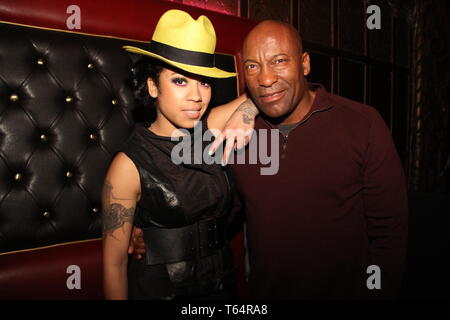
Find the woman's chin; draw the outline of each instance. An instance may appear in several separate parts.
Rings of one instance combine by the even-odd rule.
[[[197,116],[199,117],[193,118],[183,119],[183,121],[180,121],[180,128],[191,129],[195,127],[201,119],[201,115]]]
[[[176,122],[175,126],[177,130],[191,130],[198,124],[199,120],[182,120],[184,121],[180,121]]]

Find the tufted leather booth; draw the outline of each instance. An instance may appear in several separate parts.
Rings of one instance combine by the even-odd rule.
[[[123,41],[76,35],[4,24],[0,28],[1,37],[0,42],[0,75],[2,80],[0,84],[0,105],[2,146],[1,150],[2,196],[0,210],[2,214],[0,249],[6,251],[21,249],[62,241],[70,241],[98,236],[100,220],[100,191],[103,177],[109,161],[120,145],[128,136],[133,126],[133,112],[136,107],[132,92],[127,84],[132,61],[120,51]]]
[[[214,23],[218,37],[218,50],[225,53],[220,58],[221,67],[232,71],[236,68],[235,57],[239,60],[242,39],[253,25],[251,21],[166,2],[144,0],[76,1],[81,11],[81,32],[67,32],[66,21],[69,15],[66,10],[71,1],[42,1],[35,3],[25,0],[3,0],[0,4],[0,291],[0,299],[28,298],[37,299],[102,299],[101,277],[100,202],[101,186],[111,159],[130,133],[135,121],[144,121],[145,113],[133,98],[129,79],[132,65],[136,57],[122,50],[121,46],[126,44],[141,45],[149,40],[156,22],[162,13],[171,8],[181,8],[195,16],[206,14]],[[231,79],[219,86],[221,90],[215,96],[215,104],[227,102],[243,89],[242,79]],[[69,289],[67,282],[71,274],[68,268],[74,265],[80,268],[81,288]],[[234,240],[234,249],[238,264],[242,263],[241,236]]]

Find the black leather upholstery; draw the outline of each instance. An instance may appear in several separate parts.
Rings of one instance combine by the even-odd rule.
[[[130,134],[135,120],[146,121],[143,117],[146,113],[139,108],[131,90],[130,71],[136,56],[128,53],[121,49],[122,44],[143,45],[130,41],[24,27],[0,23],[0,252],[36,247],[56,243],[100,237],[101,189],[106,170],[116,151]],[[237,82],[235,78],[219,85],[220,91],[215,100],[217,104],[231,100],[237,94]],[[222,67],[230,71],[235,71],[234,57],[225,55],[220,59]]]
[[[100,196],[103,179],[110,161],[119,145],[128,137],[134,123],[133,113],[136,109],[136,103],[128,80],[132,63],[130,56],[121,49],[121,45],[132,42],[21,27],[0,23],[0,252],[74,240],[100,237]]]

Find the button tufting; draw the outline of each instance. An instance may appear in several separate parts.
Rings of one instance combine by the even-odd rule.
[[[102,209],[98,183],[103,177],[113,150],[117,150],[130,134],[134,124],[128,117],[138,107],[132,103],[128,105],[122,96],[131,98],[133,93],[127,81],[131,67],[129,57],[120,50],[111,50],[104,44],[110,40],[114,46],[115,40],[69,34],[60,37],[55,33],[34,29],[3,26],[11,31],[10,38],[18,41],[2,42],[0,57],[0,72],[12,76],[0,77],[0,127],[0,220],[12,222],[5,225],[0,222],[0,242],[2,248],[8,251],[57,243],[68,239],[81,240],[88,233],[98,234],[102,227],[96,221],[101,218]],[[91,108],[90,104],[103,101],[104,106]],[[68,56],[72,61],[68,67],[64,62]],[[42,226],[60,218],[53,226]],[[5,51],[13,54],[15,59],[5,55]],[[70,229],[73,221],[80,227]],[[117,66],[110,66],[107,61],[114,61]],[[73,212],[81,213],[85,213],[72,218]],[[26,214],[34,210],[34,218]],[[71,229],[70,235],[64,235],[64,231]],[[60,207],[74,210],[54,210]],[[103,59],[107,65],[103,69]],[[99,165],[89,165],[93,161]],[[5,210],[12,206],[15,210]],[[120,65],[126,68],[113,68]]]
[[[13,101],[14,102],[18,100],[18,95],[16,94],[11,94],[10,97],[10,101]]]

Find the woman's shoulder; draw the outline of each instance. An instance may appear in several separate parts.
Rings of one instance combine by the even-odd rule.
[[[118,190],[123,194],[128,193],[126,194],[134,195],[139,194],[140,190],[139,177],[138,169],[134,163],[126,154],[122,152],[118,152],[114,157],[110,165],[106,178],[109,184]]]
[[[125,153],[121,151],[120,151],[115,154],[110,166],[110,170],[119,171],[124,173],[128,173],[133,172],[136,170],[136,165],[135,165],[133,160]]]

